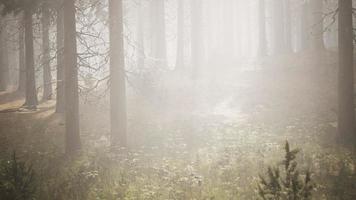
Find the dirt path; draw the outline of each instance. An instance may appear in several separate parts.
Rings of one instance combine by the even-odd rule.
[[[49,138],[43,136],[46,134],[52,134],[54,138],[63,133],[63,124],[61,121],[60,116],[54,113],[54,101],[50,101],[39,105],[37,111],[32,111],[20,108],[24,101],[19,95],[8,93],[6,94],[1,94],[0,97],[1,101],[0,106],[0,134],[1,148],[6,150],[21,149],[31,148],[39,143],[47,143],[51,141],[44,141]]]

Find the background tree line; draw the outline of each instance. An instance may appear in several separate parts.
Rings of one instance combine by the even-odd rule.
[[[40,103],[56,97],[56,112],[64,114],[66,129],[66,152],[70,154],[80,149],[79,110],[80,94],[84,96],[96,89],[107,85],[110,89],[110,99],[111,139],[113,145],[127,147],[127,85],[132,77],[146,76],[152,74],[173,72],[194,80],[204,77],[207,64],[222,60],[225,67],[244,57],[257,59],[302,53],[307,54],[314,54],[318,56],[317,62],[321,62],[324,58],[326,50],[337,51],[339,55],[338,74],[338,128],[341,141],[355,141],[353,46],[354,37],[352,0],[327,1],[319,0],[274,0],[238,1],[228,0],[224,1],[178,0],[139,0],[133,1],[111,0],[106,1],[88,0],[52,0],[48,1],[38,0],[1,0],[1,42],[0,46],[1,58],[0,91],[17,89],[25,98],[24,108],[32,110]],[[317,76],[322,76],[323,66],[319,66]],[[37,100],[39,91],[41,99]],[[151,81],[156,77],[150,77]]]

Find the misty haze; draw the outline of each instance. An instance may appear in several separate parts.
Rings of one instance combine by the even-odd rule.
[[[356,1],[350,0],[0,0],[0,200],[356,200],[356,154],[355,83]]]

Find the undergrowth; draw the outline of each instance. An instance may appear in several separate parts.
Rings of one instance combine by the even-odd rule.
[[[314,172],[300,170],[298,166],[305,167],[306,157],[302,150],[291,149],[286,142],[284,156],[279,149],[276,155],[284,157],[281,162],[265,156],[275,157],[273,154],[251,154],[243,151],[237,147],[224,148],[215,152],[189,152],[179,151],[174,155],[161,154],[161,156],[157,156],[157,149],[144,148],[133,151],[114,151],[109,148],[99,148],[84,152],[72,159],[65,158],[60,152],[54,151],[43,154],[39,157],[38,152],[26,153],[27,157],[14,155],[6,159],[2,159],[0,167],[0,191],[1,199],[31,199],[86,200],[96,199],[109,200],[136,200],[140,199],[149,200],[171,199],[184,200],[188,199],[205,200],[245,199],[288,200],[331,199],[343,199],[348,200],[355,199],[355,175],[352,164],[346,164],[340,161],[338,167],[331,172],[321,171],[314,166],[309,166]],[[323,167],[330,168],[334,163],[325,162]],[[267,167],[273,163],[278,163],[273,167]],[[259,175],[267,170],[267,174],[259,176]]]

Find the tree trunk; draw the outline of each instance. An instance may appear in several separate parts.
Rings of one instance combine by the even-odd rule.
[[[154,35],[154,39],[155,45],[154,43],[155,53],[155,59],[157,59],[156,65],[160,67],[167,67],[167,46],[166,37],[165,6],[165,0],[157,0],[153,1],[155,13],[154,14],[154,28],[155,26]]]
[[[234,0],[225,0],[222,6],[223,6],[222,22],[223,28],[222,27],[223,35],[222,33],[223,38],[222,38],[224,53],[223,59],[225,59],[225,61],[231,60],[233,56],[234,46],[234,35],[235,35],[234,31],[235,27],[234,24],[235,24],[233,15],[235,10],[234,11],[233,1],[236,1]],[[195,37],[200,37],[200,39],[203,35],[201,28],[202,30],[202,8],[201,1],[197,2],[199,7],[195,8],[198,10],[196,12],[200,15],[198,20],[199,20],[199,26],[198,24],[200,30],[198,30],[200,35]],[[200,46],[202,42],[200,40]]]
[[[19,21],[19,25],[18,42],[19,46],[18,47],[18,53],[19,73],[18,88],[18,92],[23,93],[25,92],[26,84],[26,73],[25,54],[25,47],[24,28],[24,20],[20,18]]]
[[[284,53],[285,49],[285,38],[284,15],[283,0],[274,0],[273,3],[274,3],[273,8],[274,6],[273,13],[274,11],[273,18],[273,23],[274,31],[273,29],[274,43],[274,53],[277,54]]]
[[[6,22],[1,19],[0,20],[0,66],[0,91],[4,91],[8,89],[8,87],[10,84],[9,61],[8,42],[8,33],[7,29],[8,29]]]
[[[6,89],[5,75],[4,73],[3,58],[3,46],[2,41],[0,36],[0,92],[3,91],[7,90]],[[1,31],[0,34],[1,36]]]
[[[339,37],[338,41],[339,45],[339,61],[338,84],[338,132],[339,132],[341,141],[355,141],[355,131],[354,97],[353,99],[354,94],[353,59],[353,35],[352,4],[352,0],[339,0],[339,12],[338,23]]]
[[[177,15],[177,53],[175,70],[180,70],[181,72],[184,68],[184,2],[183,0],[179,0],[178,2]]]
[[[290,0],[284,0],[284,9],[285,23],[284,21],[285,26],[284,31],[285,29],[285,50],[288,54],[289,53],[293,52],[292,43],[292,33],[291,29],[292,25],[291,16],[291,9]]]
[[[266,56],[267,54],[267,47],[266,28],[266,15],[265,0],[259,0],[259,14],[258,18],[259,24],[259,44],[258,55],[261,56]]]
[[[77,53],[76,28],[75,7],[74,0],[64,0],[64,34],[64,55],[63,55],[65,70],[65,115],[66,137],[65,141],[66,149],[66,153],[70,154],[74,153],[81,148],[80,136],[79,123],[79,106],[78,83]]]
[[[324,33],[323,28],[323,0],[311,0],[310,3],[310,7],[311,11],[310,15],[311,19],[311,28],[310,26],[311,34],[311,50],[320,52],[320,51],[325,49],[323,37]]]
[[[57,81],[56,85],[57,85],[56,106],[56,112],[59,113],[63,113],[65,109],[65,101],[64,80],[63,51],[64,34],[63,19],[63,9],[59,6],[57,9],[57,13],[56,24],[57,28],[56,45],[57,50],[56,54],[57,60]]]
[[[25,49],[26,71],[26,95],[25,106],[31,109],[36,109],[38,104],[36,86],[35,76],[34,61],[34,52],[33,39],[34,41],[33,34],[32,14],[32,10],[28,8],[26,8],[24,12],[25,28]]]
[[[137,64],[138,68],[143,68],[145,64],[145,57],[144,38],[144,12],[142,8],[143,6],[143,1],[141,0],[138,2],[138,6],[137,11],[138,11],[137,16],[138,20],[137,27]]]
[[[202,54],[203,49],[202,44],[203,46],[202,35],[202,13],[201,0],[192,0],[191,3],[191,54],[192,66],[193,70],[192,73],[192,77],[193,79],[197,79],[200,73],[203,55]]]
[[[308,45],[309,21],[308,1],[304,1],[301,7],[300,32],[300,42],[301,48],[300,46],[301,51],[308,49],[309,45]]]
[[[49,36],[50,20],[50,16],[49,9],[46,4],[43,6],[42,15],[42,55],[43,75],[43,98],[42,96],[43,101],[50,100],[52,96],[52,81],[50,63],[50,51]]]
[[[124,53],[123,26],[123,9],[122,0],[109,0],[109,23],[110,45],[110,86],[111,84],[110,93],[110,98],[111,136],[111,142],[113,146],[118,145],[122,147],[127,147],[127,131],[126,96],[125,69]]]
[[[11,84],[11,79],[10,74],[11,76],[9,69],[9,44],[8,46],[9,35],[7,29],[7,28],[4,29],[1,34],[2,44],[2,56],[3,72],[5,85],[5,89],[9,89],[8,88]],[[5,26],[6,27],[6,23]]]
[[[0,91],[5,91],[7,88],[7,69],[5,58],[5,42],[7,41],[5,41],[3,36],[5,31],[6,31],[6,28],[2,27],[5,25],[2,23],[2,19],[0,17]]]

